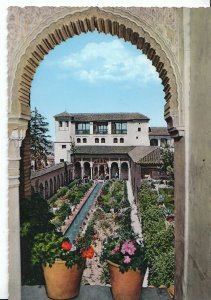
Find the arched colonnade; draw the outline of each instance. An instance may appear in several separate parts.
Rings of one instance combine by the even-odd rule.
[[[126,180],[130,179],[131,174],[130,173],[130,166],[129,161],[119,161],[121,160],[112,161],[104,159],[99,159],[91,161],[83,161],[82,159],[75,162],[73,168],[73,176],[75,179],[82,178],[88,178],[93,180],[96,179],[103,179],[101,180],[117,178],[119,179]]]

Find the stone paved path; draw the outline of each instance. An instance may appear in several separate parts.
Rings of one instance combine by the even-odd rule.
[[[86,285],[88,286],[81,286],[80,295],[76,298],[74,299],[81,300],[112,300],[112,296],[109,287],[101,286],[90,286]],[[46,296],[46,294],[44,286],[23,286],[22,289],[22,300],[46,300],[50,299]],[[148,288],[143,288],[142,291],[142,295],[140,300],[170,300],[169,296],[166,289]]]
[[[142,239],[143,237],[142,232],[142,228],[141,223],[140,216],[138,216],[137,206],[136,206],[133,194],[131,182],[129,181],[127,181],[126,184],[127,184],[128,200],[130,202],[131,208],[131,224],[135,233]]]

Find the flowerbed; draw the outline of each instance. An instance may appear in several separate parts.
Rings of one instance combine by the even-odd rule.
[[[158,287],[164,285],[168,287],[174,284],[175,269],[174,252],[174,227],[170,225],[166,226],[165,216],[164,211],[165,207],[159,205],[158,200],[157,202],[158,196],[156,191],[152,190],[147,183],[143,183],[139,195],[139,203],[140,211],[142,222],[144,235],[146,243],[146,253],[149,264],[149,271],[148,284]]]
[[[79,203],[82,198],[91,187],[93,183],[92,181],[91,181],[87,183],[82,183],[77,180],[68,185],[70,186],[68,187],[64,187],[60,189],[56,195],[49,199],[50,206],[55,210],[55,215],[53,219],[52,217],[51,223],[59,230],[64,223],[65,219],[72,214],[77,204],[79,204]]]

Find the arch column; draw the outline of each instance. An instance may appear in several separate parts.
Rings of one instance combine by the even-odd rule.
[[[93,163],[94,162],[90,161],[90,171],[91,175],[90,173],[90,178],[92,181],[93,177]]]
[[[19,182],[20,174],[19,168],[20,164],[20,150],[21,144],[25,134],[25,132],[22,132],[17,129],[11,131],[9,138],[8,169],[8,179],[9,183],[8,194],[9,200],[8,204],[9,208],[9,217],[8,222],[10,227],[9,234],[9,274],[16,274],[16,276],[10,276],[9,285],[9,289],[10,299],[14,299],[21,300],[21,266],[20,243],[20,222],[19,199],[19,190],[20,180]],[[15,247],[11,246],[15,244]]]
[[[159,137],[158,142],[158,147],[162,146],[161,145],[161,139]]]
[[[80,163],[81,165],[81,177],[83,180],[84,176],[84,163],[81,159]]]
[[[131,181],[131,170],[129,162],[128,164],[128,179],[130,183]]]
[[[111,178],[111,162],[109,158],[107,165],[108,163],[108,169],[109,181]]]
[[[118,177],[120,181],[121,179],[121,162],[119,158],[118,163]]]
[[[91,177],[91,181],[93,178],[93,166],[90,166]]]

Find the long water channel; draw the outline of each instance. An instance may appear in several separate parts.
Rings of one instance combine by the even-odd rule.
[[[68,237],[71,242],[73,242],[80,229],[80,227],[84,220],[92,205],[96,199],[97,196],[102,187],[103,183],[104,182],[98,182],[91,193],[86,201],[79,212],[78,213],[73,221],[65,233],[65,236]]]

